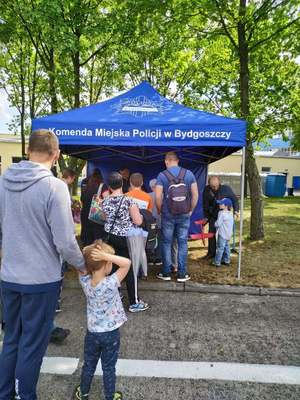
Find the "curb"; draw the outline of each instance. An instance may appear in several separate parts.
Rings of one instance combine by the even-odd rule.
[[[169,282],[156,281],[158,282],[139,281],[139,289],[146,291],[160,291],[188,293],[219,294],[251,295],[256,296],[271,296],[294,297],[300,297],[300,289],[270,288],[250,286],[219,285],[213,284],[212,285],[189,281],[185,283]],[[78,280],[64,280],[64,288],[75,289],[79,289],[80,287]]]

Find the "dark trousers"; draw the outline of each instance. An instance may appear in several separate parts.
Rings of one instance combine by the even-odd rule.
[[[83,395],[89,393],[91,385],[99,359],[101,359],[105,397],[106,400],[113,400],[115,391],[116,377],[116,366],[120,345],[120,336],[119,329],[110,332],[96,333],[88,331],[85,337],[84,352],[84,363],[81,376],[81,392]]]
[[[213,238],[209,238],[208,243],[208,256],[214,258],[216,254],[216,237],[214,236]],[[212,218],[210,218],[209,221],[209,233],[213,233],[216,234],[216,229],[215,225],[216,219]]]
[[[101,239],[107,235],[104,230],[104,225],[98,224],[89,220],[88,217],[89,213],[85,209],[81,214],[81,231],[80,238],[83,245],[86,246],[92,244],[95,240],[100,239]]]
[[[47,349],[60,288],[51,291],[40,293],[24,293],[12,290],[2,287],[2,291],[3,311],[5,323],[5,332],[2,352],[0,356],[0,400],[8,400],[13,399],[16,393],[21,400],[37,400],[36,389],[43,357]]]
[[[111,234],[109,236],[109,244],[115,249],[115,253],[119,256],[125,257],[126,258],[130,258],[129,253],[126,237],[118,236]],[[132,265],[126,277],[126,283],[129,301],[130,305],[132,305],[136,303],[135,298],[135,283]]]

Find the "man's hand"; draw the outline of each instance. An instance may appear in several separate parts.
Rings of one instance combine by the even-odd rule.
[[[238,211],[235,211],[234,214],[235,218],[238,219],[239,219],[240,215]]]

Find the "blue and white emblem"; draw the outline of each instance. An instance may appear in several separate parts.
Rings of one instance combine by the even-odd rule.
[[[122,99],[114,108],[116,109],[116,113],[121,114],[119,113],[124,113],[129,114],[135,117],[143,117],[147,115],[163,114],[168,107],[168,103],[160,99],[157,100],[148,98],[144,96],[138,96],[138,97],[126,99]]]

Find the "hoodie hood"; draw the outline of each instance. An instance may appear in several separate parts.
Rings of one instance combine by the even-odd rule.
[[[39,181],[44,178],[53,176],[51,171],[44,166],[40,164],[29,161],[23,161],[11,165],[3,175],[3,185],[6,189],[10,191],[19,192],[23,191],[27,189]]]

